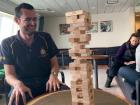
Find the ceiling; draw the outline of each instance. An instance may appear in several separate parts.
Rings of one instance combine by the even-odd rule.
[[[122,12],[126,11],[129,7],[134,7],[136,5],[140,6],[140,0],[8,0],[16,4],[19,4],[23,2],[29,3],[33,5],[38,12],[47,14],[49,16],[64,16],[65,13],[69,11],[79,10],[81,9],[89,12],[95,14],[113,13],[116,12]]]

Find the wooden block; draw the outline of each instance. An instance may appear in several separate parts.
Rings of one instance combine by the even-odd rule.
[[[75,53],[79,52],[79,49],[77,49],[71,48],[70,50],[69,48],[69,53]]]
[[[68,16],[79,15],[83,14],[88,15],[88,13],[82,10],[78,10],[76,11],[66,12],[65,14],[66,18]]]
[[[89,30],[89,27],[83,26],[78,28],[80,29],[78,30]]]
[[[69,24],[77,23],[78,21],[76,14],[75,16],[72,16],[66,17],[66,23]]]
[[[76,86],[76,87],[71,85],[71,91],[74,95],[74,93],[78,94],[76,93],[81,93],[85,95],[83,96],[88,96],[90,94],[94,95],[93,94],[93,86],[87,87],[86,88],[82,86]]]
[[[72,95],[72,101],[74,102],[78,102],[86,104],[91,104],[89,103],[93,102],[93,94],[92,96],[90,95],[85,97],[83,94],[76,94]]]
[[[79,53],[83,54],[86,53],[90,53],[91,55],[91,50],[86,48],[82,49],[81,50],[80,48]]]
[[[91,25],[88,23],[73,23],[75,24],[70,24],[70,27],[76,28],[81,27],[89,27]]]
[[[69,38],[69,42],[74,43],[78,43],[80,39],[80,36],[76,35],[70,35]]]
[[[78,20],[74,23],[78,22],[76,23],[89,23],[89,19],[87,18],[81,18],[77,19]]]
[[[89,42],[91,39],[91,35],[80,35],[80,42]]]
[[[70,63],[69,65],[69,69],[72,70],[80,70],[81,69],[79,65],[77,65],[74,63]]]
[[[71,80],[71,85],[75,87],[78,86],[82,86],[84,88],[87,88],[88,86],[92,86],[93,81],[92,78],[89,78],[82,80],[82,78],[78,78],[80,79],[76,79],[72,81]],[[85,86],[86,87],[84,87],[84,86]]]
[[[72,102],[72,105],[96,105],[92,102],[89,104],[77,102]]]
[[[86,34],[86,30],[73,30],[71,33],[78,36],[79,34],[81,37],[81,34]]]
[[[69,53],[69,55],[70,55],[72,59],[74,59],[81,56],[79,53]]]
[[[88,60],[84,59],[78,59],[74,60],[74,63],[78,65],[85,63],[88,63]]]
[[[71,32],[75,31],[76,30],[82,30],[86,32],[88,29],[89,31],[89,27],[83,26],[79,27],[68,27],[68,31]]]
[[[90,79],[92,74],[91,70],[83,70],[85,71],[78,69],[80,68],[76,69],[72,68],[70,70],[71,77],[72,75],[72,80],[75,79],[76,80],[80,78],[83,80],[88,79]],[[78,75],[77,76],[77,74],[78,74]]]
[[[83,44],[78,44],[80,43],[76,44],[73,46],[73,47],[77,49],[81,49],[85,48],[85,45]]]
[[[72,102],[72,105],[95,105],[95,104],[91,102],[92,103],[88,104],[77,102]]]
[[[79,42],[79,38],[69,38],[69,42],[74,43],[75,43]]]

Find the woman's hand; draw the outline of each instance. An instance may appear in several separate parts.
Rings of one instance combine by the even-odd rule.
[[[46,84],[46,91],[48,92],[49,91],[50,92],[58,90],[60,87],[60,82],[57,76],[52,74],[51,74],[49,79]]]
[[[131,61],[127,62],[124,62],[125,65],[128,65],[136,63],[135,61]]]
[[[21,81],[17,81],[19,82],[15,83],[14,88],[11,94],[8,105],[12,105],[12,104],[15,99],[15,104],[18,105],[19,105],[19,100],[20,94],[23,100],[24,105],[26,105],[26,99],[25,92],[27,92],[30,96],[32,99],[33,97],[30,89],[24,85]]]

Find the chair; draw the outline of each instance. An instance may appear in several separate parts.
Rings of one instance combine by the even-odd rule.
[[[136,83],[136,105],[140,105],[140,80],[137,80]]]
[[[0,70],[0,94],[3,94],[4,92],[4,69],[2,67]]]

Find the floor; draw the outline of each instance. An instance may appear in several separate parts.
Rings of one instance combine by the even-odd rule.
[[[99,74],[98,78],[99,76],[99,88],[112,94],[122,98],[125,99],[125,98],[122,92],[118,86],[115,80],[115,78],[112,83],[112,87],[110,88],[105,88],[104,86],[106,79],[106,72],[107,66],[103,65],[101,66],[99,66],[99,71],[98,76]],[[70,82],[71,78],[70,73],[68,69],[62,70],[64,69],[60,69],[64,72],[65,75],[66,83],[69,87],[70,86]],[[2,98],[0,98],[0,105],[6,105],[5,102],[5,101],[4,94]]]
[[[110,88],[105,88],[104,86],[106,79],[106,74],[107,66],[106,65],[103,65],[98,67],[99,68],[98,72],[99,70],[98,74],[99,86],[100,89],[104,89],[103,90],[108,92],[112,94],[120,97],[124,99],[125,99],[125,98],[122,92],[117,84],[115,79],[113,79],[112,83],[112,87]],[[70,82],[71,78],[70,73],[68,69],[63,70],[64,73],[66,78],[66,83],[69,87],[70,86]],[[94,85],[94,80],[93,82]],[[94,79],[94,77],[92,78]]]

